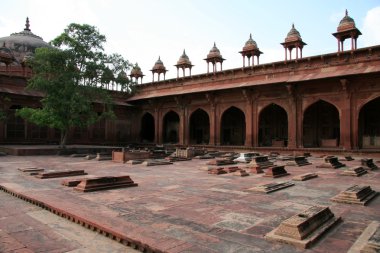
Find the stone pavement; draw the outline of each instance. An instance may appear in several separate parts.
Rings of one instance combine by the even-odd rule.
[[[196,160],[176,162],[172,165],[164,165],[149,167],[142,165],[133,165],[58,156],[29,156],[21,157],[8,156],[0,158],[0,186],[14,193],[44,205],[53,211],[78,223],[84,221],[85,225],[115,239],[142,250],[160,252],[282,252],[347,252],[371,221],[380,221],[380,197],[376,198],[366,206],[333,203],[329,199],[354,184],[369,185],[376,191],[380,191],[379,181],[380,171],[372,171],[360,177],[350,177],[338,175],[343,169],[331,169],[315,168],[323,162],[322,158],[309,158],[311,165],[301,167],[289,166],[285,167],[290,176],[275,179],[262,177],[262,174],[252,174],[247,177],[239,177],[231,174],[211,175],[201,169],[208,160]],[[29,204],[25,208],[21,208],[20,200],[13,204],[14,196],[1,193],[0,211],[1,215],[0,238],[11,238],[12,243],[0,245],[0,247],[19,243],[28,247],[27,243],[33,246],[34,238],[39,237],[47,246],[37,245],[38,250],[31,248],[32,252],[86,252],[76,248],[94,244],[94,236],[87,236],[59,237],[59,226],[49,224],[53,214]],[[283,220],[315,204],[328,206],[335,214],[342,217],[343,222],[337,225],[318,241],[311,249],[301,250],[289,245],[265,240],[263,236],[279,225]],[[90,175],[80,177],[129,175],[140,186],[129,188],[87,193],[77,192],[60,184],[63,178],[53,179],[40,179],[21,173],[17,168],[34,166],[52,169],[84,169]],[[295,182],[295,186],[267,194],[254,192],[249,189],[261,183],[282,182],[305,172],[318,173],[319,177],[307,181]],[[25,224],[17,225],[17,218],[5,222],[7,215],[27,217]],[[51,233],[31,233],[24,226],[30,227],[37,231],[45,231],[39,226],[48,226]],[[356,160],[342,162],[350,166],[360,165],[359,157],[353,156]],[[108,252],[101,248],[103,244],[99,241],[93,252]],[[19,227],[22,237],[16,238],[12,229]],[[9,231],[2,227],[10,227]]]
[[[17,253],[52,252],[56,253],[60,252],[81,253],[106,252],[109,253],[137,253],[138,251],[124,246],[119,243],[58,216],[48,211],[10,195],[0,190],[0,252],[5,253]]]

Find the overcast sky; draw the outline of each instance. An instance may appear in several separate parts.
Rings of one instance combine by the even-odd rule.
[[[204,73],[208,70],[204,59],[215,42],[226,60],[223,64],[223,69],[242,67],[242,58],[239,52],[251,34],[264,54],[260,56],[260,63],[264,63],[284,60],[284,49],[279,43],[283,42],[293,23],[307,44],[304,48],[303,57],[334,52],[337,50],[337,41],[331,34],[335,32],[340,20],[344,17],[345,9],[355,21],[357,27],[363,34],[358,40],[358,48],[380,44],[380,0],[320,0],[316,1],[296,0],[283,1],[279,0],[131,0],[66,0],[62,1],[48,0],[5,0],[1,2],[0,15],[0,37],[8,36],[12,33],[22,31],[25,26],[25,18],[29,17],[32,32],[48,42],[57,36],[71,23],[85,23],[98,27],[99,31],[107,37],[106,49],[107,53],[118,53],[133,63],[138,63],[145,75],[144,82],[149,82],[153,79],[150,70],[159,56],[168,70],[167,79],[176,77],[177,72],[174,66],[181,55],[184,48],[194,65],[192,74]],[[350,48],[349,41],[345,41],[345,48]]]

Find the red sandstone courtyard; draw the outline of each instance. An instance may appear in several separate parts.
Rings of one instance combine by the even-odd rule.
[[[221,175],[208,174],[204,168],[208,160],[195,159],[157,166],[134,165],[61,156],[0,156],[0,186],[2,190],[0,194],[0,252],[122,252],[112,246],[107,251],[99,245],[107,245],[113,240],[145,252],[357,252],[366,240],[362,235],[368,226],[380,220],[380,198],[376,197],[365,206],[333,202],[329,199],[353,185],[370,185],[374,191],[380,191],[379,184],[380,171],[373,170],[359,177],[342,176],[341,172],[352,166],[360,165],[360,155],[353,155],[354,161],[340,161],[348,166],[338,169],[316,168],[325,161],[319,154],[313,154],[307,159],[313,164],[301,167],[293,166],[284,166],[290,176],[275,178],[264,177],[260,174],[251,174],[246,177],[239,177],[229,173]],[[280,225],[282,221],[314,205],[328,206],[335,216],[341,217],[342,221],[333,226],[309,249],[304,250],[284,243],[268,241],[264,236]],[[88,177],[129,175],[139,186],[135,187],[85,193],[75,191],[71,188],[61,185],[61,180]],[[42,228],[40,222],[45,220],[37,215],[42,209],[54,217],[63,216],[72,227],[66,230],[76,231],[84,227],[110,238],[110,240],[98,243],[98,250],[92,251],[67,237],[62,238],[63,225]],[[40,179],[17,170],[25,167],[34,167],[59,170],[84,169],[89,175],[66,178]],[[267,194],[250,190],[250,189],[264,183],[292,181],[293,186]],[[293,181],[293,177],[307,172],[317,173],[319,177],[305,181]],[[286,161],[277,160],[275,164],[286,164]],[[52,218],[45,213],[47,221]],[[89,236],[83,236],[83,240],[88,240]],[[379,159],[374,157],[375,165]],[[125,247],[126,252],[133,249]]]

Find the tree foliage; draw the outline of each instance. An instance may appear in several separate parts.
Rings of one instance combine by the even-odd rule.
[[[119,90],[129,91],[130,81],[127,77],[123,79],[117,78],[130,68],[130,64],[118,54],[107,55],[104,51],[103,45],[106,41],[105,36],[100,34],[95,27],[85,24],[70,24],[65,31],[50,43],[55,47],[47,48],[38,48],[29,63],[33,71],[33,76],[29,81],[27,88],[41,92],[45,95],[41,100],[42,108],[24,108],[17,111],[18,115],[37,125],[44,125],[61,130],[61,146],[65,145],[68,131],[74,127],[86,127],[103,118],[115,117],[112,110],[112,99],[109,92],[110,85],[119,85]],[[95,104],[101,111],[93,109]]]

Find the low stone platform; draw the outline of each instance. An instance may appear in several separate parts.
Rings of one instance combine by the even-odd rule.
[[[268,168],[263,176],[265,177],[269,177],[276,178],[286,176],[291,174],[289,173],[285,170],[284,166],[275,166],[273,167]]]
[[[218,166],[229,165],[236,164],[238,163],[234,161],[229,159],[214,159],[206,163],[206,165]]]
[[[227,172],[224,167],[214,167],[216,168],[212,168],[208,170],[208,174],[220,175],[221,174],[227,174]]]
[[[294,177],[293,178],[292,180],[297,181],[304,181],[318,177],[319,176],[315,173],[303,173],[305,174],[301,174]]]
[[[259,167],[251,166],[246,167],[248,168],[251,173],[258,174],[264,173],[263,169]]]
[[[352,167],[347,169],[340,173],[341,175],[348,176],[361,176],[367,173],[369,173],[361,166],[354,166],[356,167]]]
[[[257,167],[263,169],[268,168],[274,166],[274,163],[270,161],[269,162],[268,156],[255,156],[257,157],[253,157],[251,163],[250,161],[249,166],[253,167]]]
[[[242,177],[249,176],[249,173],[245,172],[247,171],[243,169],[240,169],[236,171],[233,173],[233,175]]]
[[[61,181],[61,185],[69,187],[74,187],[78,185],[83,179],[84,181],[84,178],[80,178],[82,179],[66,179]]]
[[[164,159],[149,159],[151,160],[147,160],[142,163],[143,165],[150,166],[165,165],[169,165],[174,163],[169,161],[168,161]]]
[[[44,169],[42,168],[30,167],[26,167],[24,168],[18,168],[19,171],[26,173],[35,173],[44,171]]]
[[[318,168],[328,168],[335,169],[347,166],[344,164],[339,162],[337,157],[335,156],[329,156],[325,158],[325,163],[323,163],[319,165],[315,166]]]
[[[331,200],[337,202],[349,204],[353,204],[366,205],[370,201],[377,196],[378,193],[372,190],[370,186],[364,186],[354,185],[339,193],[339,194],[329,200]]]
[[[259,192],[269,193],[283,189],[289,187],[294,186],[295,184],[289,181],[285,182],[275,182],[262,184],[255,187],[249,189],[249,190]]]
[[[348,253],[375,253],[380,252],[380,225],[379,221],[372,221],[365,229],[359,237],[352,246],[347,252]]]
[[[377,165],[374,164],[373,159],[365,158],[363,159],[361,159],[361,165],[368,169],[369,170],[375,170],[379,169]]]
[[[73,189],[75,190],[83,192],[87,192],[105,190],[120,188],[131,187],[138,186],[138,184],[133,181],[130,177],[130,176],[125,175],[127,176],[114,176],[102,177],[85,179],[81,180],[81,182]]]
[[[320,206],[313,206],[308,209],[298,214],[291,217],[285,221],[281,222],[280,226],[275,229],[266,235],[265,238],[271,240],[278,241],[286,243],[291,244],[299,248],[308,248],[314,243],[330,228],[342,219],[334,215],[328,207]]]
[[[35,175],[36,178],[45,179],[53,178],[66,177],[82,175],[87,175],[87,173],[83,170],[68,170],[56,171],[52,170],[52,171],[41,172]]]

